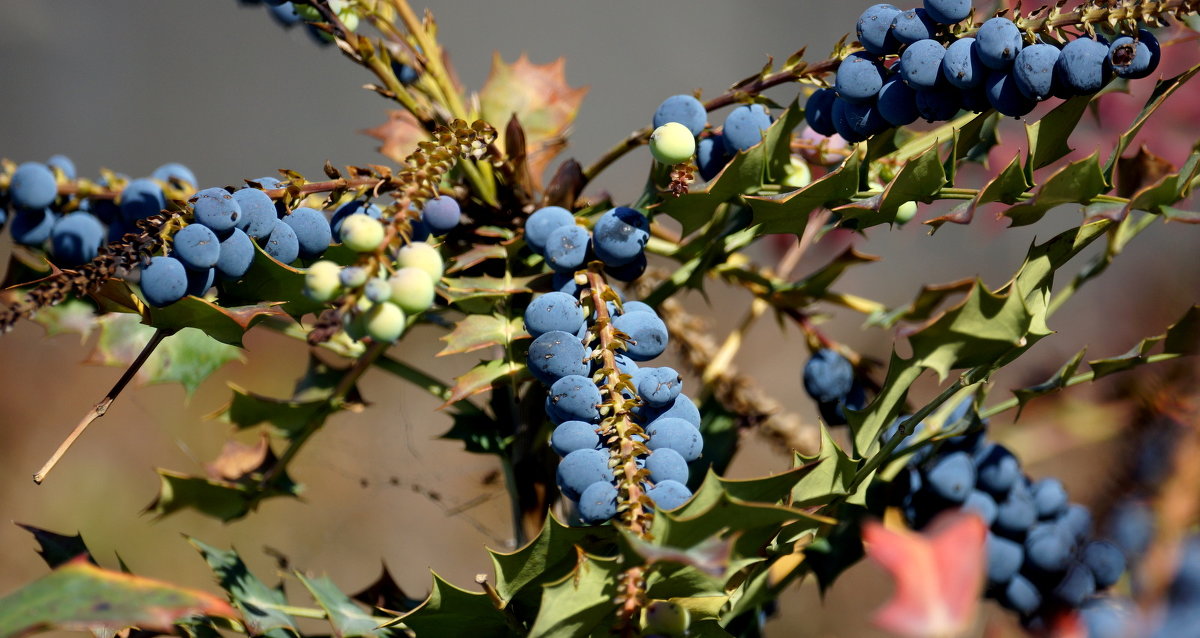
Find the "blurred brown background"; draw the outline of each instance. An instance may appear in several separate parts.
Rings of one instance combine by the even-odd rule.
[[[200,474],[230,433],[230,427],[204,418],[228,400],[227,381],[266,394],[285,395],[306,354],[296,342],[259,330],[247,336],[246,362],[228,365],[188,401],[178,385],[128,389],[40,488],[29,476],[120,373],[116,369],[80,365],[92,348],[72,335],[45,338],[39,326],[26,322],[0,340],[0,517],[68,533],[81,532],[100,561],[112,567],[117,552],[138,573],[215,589],[203,562],[178,534],[239,549],[251,567],[269,581],[275,567],[266,548],[285,553],[297,568],[330,575],[344,590],[358,590],[376,577],[382,559],[411,596],[423,596],[431,568],[461,586],[491,569],[483,547],[508,548],[510,523],[502,485],[485,483],[499,466],[436,437],[450,426],[426,394],[376,370],[360,386],[373,405],[365,414],[336,416],[294,464],[293,476],[308,486],[303,500],[269,500],[255,515],[227,525],[187,512],[157,521],[139,513],[157,491],[154,466]],[[241,7],[229,1],[174,3],[126,0],[8,3],[0,24],[0,58],[7,61],[0,111],[0,155],[23,162],[65,152],[90,177],[103,166],[139,177],[166,161],[184,161],[206,186],[233,183],[286,167],[315,175],[326,159],[337,165],[383,161],[360,130],[382,123],[388,104],[358,87],[370,79],[331,48],[318,48],[301,29],[282,30],[258,7]],[[567,154],[589,162],[630,131],[645,125],[662,97],[699,88],[709,97],[760,68],[768,54],[782,59],[803,45],[819,60],[868,3],[744,2],[567,3],[545,0],[434,5],[443,40],[466,86],[481,87],[494,49],[511,61],[524,51],[538,64],[566,55],[569,82],[590,85]],[[1160,224],[1134,241],[1103,278],[1087,286],[1050,324],[1060,331],[995,379],[995,401],[1013,387],[1042,380],[1084,344],[1092,357],[1122,354],[1144,336],[1160,333],[1198,298],[1200,228]],[[916,223],[900,229],[876,228],[858,247],[884,261],[849,272],[837,288],[894,305],[909,301],[922,284],[977,275],[997,287],[1016,269],[1030,242],[1079,223],[1077,210],[1064,206],[1033,227],[1006,231],[988,214],[969,227],[947,227],[932,238]],[[999,417],[994,434],[1026,455],[1032,475],[1060,475],[1077,501],[1103,500],[1105,466],[1120,453],[1110,443],[1089,441],[1124,423],[1121,407],[1085,402],[1105,395],[1102,387],[1073,389],[1061,403],[1045,398],[1016,427]],[[769,632],[778,636],[869,636],[866,612],[882,601],[890,586],[875,567],[863,563],[850,571],[821,603],[813,585],[797,587],[783,599]],[[762,319],[736,362],[788,409],[815,423],[816,409],[800,389],[799,371],[808,355],[800,332]],[[0,524],[0,595],[46,572],[27,532]],[[393,349],[393,354],[449,379],[477,361],[473,354],[434,359],[439,331],[423,327]],[[863,318],[834,310],[822,329],[864,353],[886,360],[892,333],[860,327]],[[686,297],[687,307],[709,319],[719,340],[737,323],[749,297],[713,283],[710,306],[699,294]],[[790,459],[751,433],[729,474],[740,478],[785,469]],[[634,152],[599,182],[620,200],[638,191],[648,158]],[[796,272],[801,275],[825,263],[838,249],[836,239],[810,251]],[[1019,123],[1009,121],[1002,130],[1008,140],[1022,140]],[[773,94],[784,104],[795,95],[793,86]],[[291,588],[294,601],[308,603],[298,585]],[[0,255],[7,263],[8,236],[0,241]],[[774,247],[764,247],[757,255],[772,260]]]

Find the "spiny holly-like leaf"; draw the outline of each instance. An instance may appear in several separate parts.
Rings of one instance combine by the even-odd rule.
[[[188,296],[163,308],[156,308],[148,305],[144,307],[143,321],[153,327],[169,330],[177,330],[190,327],[201,331],[217,341],[235,346],[241,346],[244,333],[260,321],[272,317],[286,316],[284,312],[277,307],[279,303],[268,303],[232,308],[224,308],[207,300],[192,296]]]
[[[413,630],[419,636],[494,636],[498,638],[521,636],[510,626],[504,613],[498,610],[486,594],[467,591],[454,586],[433,572],[433,584],[430,594],[422,604],[409,613],[393,621],[389,625],[403,624]]]
[[[214,340],[199,330],[187,328],[164,338],[140,369],[137,377],[140,382],[146,384],[177,382],[183,385],[190,396],[203,381],[226,363],[242,359],[241,349]],[[156,330],[140,323],[134,314],[110,314],[99,318],[100,334],[93,352],[89,355],[88,362],[112,366],[127,367],[133,362]]]
[[[653,567],[647,579],[648,595],[655,598],[666,598],[704,594],[718,595],[723,593],[723,576],[729,569],[735,543],[731,540],[713,537],[688,548],[680,548],[662,545],[644,539],[626,530],[622,530],[622,538],[629,552],[635,555],[648,567]]]
[[[1016,203],[1019,196],[1027,190],[1030,186],[1018,157],[1014,156],[1008,165],[981,189],[975,199],[954,209],[951,213],[923,222],[932,226],[934,232],[945,223],[967,224],[971,222],[978,206],[988,203],[998,201],[1010,204]]]
[[[199,551],[216,577],[220,587],[227,592],[232,603],[239,611],[249,633],[256,636],[271,632],[276,637],[298,636],[294,619],[277,608],[288,604],[282,591],[269,587],[250,572],[235,550],[220,550],[188,536],[188,542]]]
[[[1066,383],[1075,373],[1081,363],[1087,347],[1079,351],[1069,360],[1050,378],[1040,383],[1031,386],[1012,390],[1018,401],[1018,409],[1016,419],[1020,417],[1021,412],[1026,404],[1033,399],[1066,387]]]
[[[827,264],[798,282],[776,290],[772,295],[772,304],[778,306],[788,306],[800,308],[816,299],[821,298],[841,275],[852,266],[867,264],[878,261],[879,257],[858,252],[853,246],[848,246],[845,250]]]
[[[946,174],[936,146],[932,146],[916,157],[907,161],[881,194],[864,201],[835,208],[834,211],[846,218],[857,220],[856,228],[860,230],[873,226],[894,221],[897,212],[901,205],[913,201],[930,202],[946,182]]]
[[[35,323],[43,326],[48,337],[66,333],[78,333],[81,337],[81,342],[86,340],[97,326],[97,317],[95,308],[89,303],[76,299],[70,299],[60,304],[40,309],[32,319]]]
[[[32,534],[39,546],[38,553],[50,568],[55,568],[72,560],[82,555],[93,564],[97,564],[79,533],[74,536],[67,536],[22,523],[14,523]]]
[[[804,507],[828,503],[836,497],[848,494],[848,489],[857,469],[857,464],[832,438],[827,428],[821,424],[821,448],[817,455],[808,457],[796,452],[794,463],[797,467],[814,466],[791,490],[793,506]]]
[[[1172,205],[1188,197],[1191,193],[1193,181],[1200,172],[1200,153],[1193,153],[1179,171],[1165,175],[1156,181],[1145,186],[1132,195],[1125,210],[1143,210],[1155,213],[1161,212],[1164,206]]]
[[[489,550],[496,577],[496,590],[502,599],[510,601],[519,597],[526,603],[535,604],[541,594],[539,586],[559,578],[570,571],[575,564],[577,557],[576,546],[593,553],[608,553],[614,547],[615,529],[610,526],[573,527],[564,525],[550,512],[537,537],[516,551],[505,553]]]
[[[1103,173],[1106,181],[1111,184],[1117,161],[1153,113],[1165,102],[1167,98],[1191,79],[1200,71],[1200,65],[1196,65],[1176,76],[1158,81],[1145,105],[1127,131],[1118,138],[1118,142],[1104,167]]]
[[[1196,211],[1189,211],[1170,206],[1162,206],[1160,210],[1166,220],[1171,221],[1193,224],[1200,224],[1200,212]]]
[[[476,244],[466,251],[452,257],[452,263],[446,270],[447,275],[458,272],[492,259],[504,259],[508,257],[508,249],[502,244]]]
[[[410,598],[398,585],[385,564],[384,563],[380,576],[370,585],[361,591],[353,595],[352,598],[371,607],[396,611],[408,611],[415,608],[421,601]]]
[[[400,636],[405,633],[396,628],[380,628],[392,618],[375,617],[357,605],[347,596],[328,578],[306,578],[302,573],[296,572],[297,577],[319,605],[326,613],[335,638],[351,638],[365,636],[374,638]]]
[[[507,122],[515,115],[523,126],[526,140],[526,153],[531,175],[537,185],[550,162],[565,146],[564,137],[588,91],[588,87],[570,88],[565,79],[565,57],[545,65],[532,64],[524,53],[510,66],[496,52],[493,57],[492,69],[479,97],[482,119],[499,124]],[[504,140],[502,136],[495,143],[503,149]]]
[[[965,279],[958,281],[940,284],[926,284],[922,286],[915,299],[909,304],[887,311],[880,312],[868,319],[868,325],[877,325],[887,328],[893,327],[897,323],[901,321],[923,321],[932,317],[934,313],[947,299],[969,292],[975,285],[975,279]]]
[[[954,513],[945,515],[921,534],[903,530],[891,530],[874,521],[867,521],[863,528],[863,540],[867,555],[886,569],[896,581],[894,597],[874,615],[874,622],[883,629],[907,636],[926,637],[958,635],[968,628],[977,610],[983,583],[985,554],[986,526],[975,513]]]
[[[963,302],[907,335],[915,358],[920,365],[935,370],[940,379],[944,379],[951,369],[971,367],[992,362],[1012,349],[1024,345],[1034,320],[1019,290],[1003,295],[994,294],[978,279]]]
[[[252,480],[240,483],[224,480],[195,477],[159,468],[160,484],[159,492],[155,499],[146,507],[146,511],[162,517],[182,509],[190,508],[206,515],[225,521],[235,520],[248,514],[257,501],[265,498],[285,495],[296,496],[300,487],[284,477],[260,491]]]
[[[395,162],[402,164],[408,156],[416,147],[418,142],[428,138],[428,134],[413,115],[409,111],[402,109],[395,109],[387,111],[388,120],[372,129],[360,131],[364,134],[380,141],[381,145],[378,150],[382,154]]]
[[[1092,95],[1074,97],[1064,101],[1036,122],[1026,125],[1028,145],[1027,153],[1029,158],[1026,168],[1026,176],[1031,177],[1034,170],[1044,167],[1069,154],[1072,150],[1067,144],[1067,140],[1077,125],[1091,100]]]
[[[452,332],[439,338],[447,344],[436,356],[443,356],[470,352],[491,346],[508,344],[515,340],[529,337],[523,326],[523,319],[519,317],[507,317],[497,314],[489,315],[471,314],[456,323]]]
[[[502,278],[487,276],[463,277],[446,278],[446,288],[440,290],[441,294],[452,303],[460,303],[471,299],[497,297],[504,297],[514,294],[527,293],[532,292],[531,283],[543,275],[530,275],[532,276]]]
[[[1119,157],[1116,169],[1116,195],[1123,197],[1129,197],[1149,186],[1158,182],[1164,177],[1175,171],[1174,165],[1167,160],[1154,154],[1144,143],[1133,156]]]
[[[279,309],[295,317],[308,313],[321,311],[326,305],[311,300],[304,294],[305,284],[305,272],[279,262],[255,245],[256,255],[247,273],[240,279],[235,282],[225,282],[222,288],[223,296],[222,301],[243,302],[251,304],[273,302],[283,302]]]
[[[1011,227],[1023,226],[1039,221],[1047,211],[1057,206],[1068,203],[1087,203],[1095,196],[1107,191],[1104,177],[1101,173],[1097,153],[1064,166],[1046,179],[1036,190],[1033,197],[1025,202],[1010,207],[1002,214],[1011,220]]]
[[[1135,367],[1146,363],[1151,350],[1159,343],[1163,344],[1162,355],[1180,356],[1197,354],[1200,350],[1200,305],[1194,305],[1174,324],[1168,328],[1164,334],[1144,339],[1133,349],[1121,356],[1094,360],[1088,362],[1097,379],[1110,374]]]
[[[517,382],[527,374],[527,368],[522,361],[498,359],[483,362],[476,366],[466,373],[455,378],[455,383],[451,390],[451,394],[440,408],[444,408],[473,395],[489,390],[498,382]]]
[[[858,191],[860,158],[858,154],[851,154],[836,169],[798,190],[769,197],[749,196],[743,198],[752,209],[758,235],[791,233],[798,237],[802,235],[812,212],[818,209],[846,202]]]
[[[580,552],[575,569],[557,582],[545,585],[541,606],[529,634],[529,638],[555,638],[561,636],[593,636],[611,626],[615,618],[617,586],[616,577],[622,568],[616,559],[588,555]]]
[[[766,131],[762,142],[737,154],[714,179],[707,184],[703,190],[690,190],[686,195],[665,199],[656,210],[681,222],[683,234],[688,235],[709,221],[719,205],[744,194],[757,191],[762,184],[782,180],[784,167],[790,163],[790,134],[802,118],[802,109],[794,101]],[[789,229],[795,225],[795,219],[789,219],[788,229],[762,230],[761,235],[773,232],[801,232],[808,214],[789,211],[792,215],[804,217],[795,231]],[[827,189],[830,185],[825,182],[819,189]],[[762,223],[756,213],[755,223]],[[824,179],[813,184],[823,183]],[[823,204],[817,203],[813,208]]]
[[[328,401],[321,399],[306,401],[299,401],[267,397],[253,393],[232,385],[233,397],[229,405],[220,413],[219,418],[242,429],[252,427],[265,422],[270,423],[282,435],[290,438],[300,431],[323,411],[329,409]]]
[[[13,637],[56,629],[77,631],[102,629],[117,630],[132,626],[148,630],[169,632],[176,621],[195,614],[233,616],[237,613],[225,602],[205,592],[180,587],[156,580],[102,569],[89,563],[84,556],[61,565],[51,573],[0,599],[0,636]]]

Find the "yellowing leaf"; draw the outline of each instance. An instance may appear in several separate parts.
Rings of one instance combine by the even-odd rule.
[[[482,119],[495,123],[506,123],[515,114],[524,128],[529,169],[536,185],[540,185],[545,168],[565,145],[563,138],[589,88],[570,88],[565,79],[565,58],[560,58],[546,65],[533,64],[524,53],[515,63],[507,64],[497,51],[493,57],[493,65],[487,81],[479,94]],[[495,144],[503,149],[504,143],[502,136]]]
[[[446,342],[446,346],[437,356],[471,352],[488,346],[506,344],[516,339],[530,336],[523,328],[523,319],[519,317],[508,318],[498,315],[474,315],[467,316],[455,324],[454,330],[440,339]]]
[[[398,163],[403,163],[405,159],[414,149],[419,141],[426,139],[428,135],[413,115],[405,110],[396,109],[388,111],[388,120],[382,124],[374,128],[361,131],[365,135],[377,139],[382,143],[378,150],[381,154]]]

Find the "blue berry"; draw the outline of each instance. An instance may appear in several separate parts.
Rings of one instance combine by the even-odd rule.
[[[595,253],[607,266],[620,266],[630,263],[643,253],[649,237],[649,219],[638,210],[627,207],[616,207],[604,213],[595,223],[592,235],[592,243]]]
[[[1029,534],[1025,541],[1025,562],[1039,573],[1060,573],[1065,570],[1071,560],[1072,546],[1071,540],[1058,527],[1051,523],[1039,525],[1031,529]]]
[[[937,28],[936,24],[924,8],[903,10],[892,21],[892,32],[897,41],[903,44],[911,44],[920,40],[932,38]]]
[[[707,112],[703,104],[692,95],[680,94],[666,98],[658,107],[653,116],[652,123],[654,129],[671,122],[675,122],[683,125],[689,129],[693,136],[699,136],[707,124]]]
[[[195,219],[199,223],[208,227],[222,237],[236,227],[241,211],[236,199],[223,188],[208,188],[198,192],[191,198]]]
[[[965,37],[955,41],[947,47],[942,62],[941,74],[954,86],[961,89],[977,88],[982,85],[986,76],[987,69],[980,60],[975,38]]]
[[[1012,20],[1002,17],[995,17],[984,22],[975,34],[976,46],[980,60],[985,66],[995,70],[1004,70],[1009,68],[1022,48],[1023,42],[1021,31]]]
[[[97,218],[89,213],[80,211],[64,216],[55,222],[51,230],[51,247],[56,263],[68,267],[80,265],[90,261],[96,257],[105,237],[105,228]]]
[[[400,83],[405,86],[409,86],[416,82],[420,76],[418,70],[411,66],[395,60],[392,60],[392,69]]]
[[[822,419],[827,425],[843,425],[847,424],[846,410],[860,411],[866,406],[867,400],[866,394],[862,384],[856,381],[852,386],[849,394],[834,401],[818,402],[818,409]]]
[[[661,355],[667,345],[669,337],[667,327],[656,314],[642,312],[621,314],[613,320],[613,326],[619,331],[629,337],[630,341],[626,342],[625,354],[631,359],[638,362],[651,360]]]
[[[560,462],[557,469],[557,483],[564,496],[574,501],[579,501],[582,492],[595,482],[609,482],[613,476],[608,464],[610,455],[605,451],[593,449],[579,449],[566,455]]]
[[[533,251],[539,254],[545,254],[546,244],[551,232],[559,228],[575,225],[575,219],[571,212],[561,207],[555,206],[549,206],[538,209],[530,215],[525,224],[525,234],[526,242]]]
[[[561,331],[551,331],[541,335],[531,343],[528,353],[528,363],[530,372],[545,385],[551,385],[560,378],[570,375],[587,375],[589,368],[587,360],[588,350],[575,335]]]
[[[235,280],[240,278],[247,272],[255,257],[254,244],[248,235],[240,229],[235,229],[230,235],[220,242],[220,253],[216,266],[217,274],[224,279]]]
[[[14,242],[18,244],[29,246],[41,246],[49,239],[58,216],[51,208],[32,209],[16,208],[9,230]]]
[[[1035,482],[1031,488],[1038,514],[1039,519],[1049,519],[1056,518],[1065,512],[1068,504],[1068,496],[1062,484],[1058,479],[1046,478]]]
[[[36,162],[26,162],[18,166],[14,172],[10,181],[8,194],[12,201],[17,207],[31,209],[41,209],[50,205],[57,196],[57,186],[54,173],[44,164]]]
[[[1022,538],[1036,521],[1036,509],[1031,495],[1023,483],[1016,483],[1003,501],[998,501],[997,516],[992,528],[997,532],[1013,538]]]
[[[578,510],[581,517],[588,524],[599,524],[612,518],[617,514],[617,501],[618,493],[616,488],[608,481],[597,481],[582,491],[578,503]]]
[[[1061,527],[1072,535],[1076,543],[1080,542],[1090,534],[1092,523],[1092,517],[1087,507],[1080,504],[1070,504],[1062,515],[1058,518],[1058,522]]]
[[[867,51],[880,55],[894,52],[900,44],[891,33],[891,23],[900,12],[898,8],[890,4],[877,4],[868,8],[861,14],[856,23],[856,31],[859,41]]]
[[[926,486],[933,493],[945,500],[954,503],[963,503],[974,489],[975,479],[975,470],[970,456],[965,452],[960,451],[943,456],[934,461],[926,475]]]
[[[1086,565],[1079,563],[1073,563],[1053,591],[1053,596],[1060,601],[1072,607],[1077,607],[1096,591],[1096,583],[1093,575]]]
[[[284,2],[280,4],[274,4],[268,7],[269,14],[277,23],[286,28],[292,27],[303,20],[296,11],[293,2]]]
[[[889,125],[876,107],[875,102],[868,102],[852,103],[839,98],[834,105],[835,128],[842,137],[851,142],[858,142],[887,129]]]
[[[646,433],[649,438],[647,446],[650,450],[656,450],[660,448],[669,448],[675,450],[687,461],[694,461],[700,457],[703,447],[703,442],[701,434],[696,426],[681,418],[663,417],[655,420],[646,427]]]
[[[1154,519],[1152,513],[1145,503],[1138,501],[1126,501],[1121,503],[1111,512],[1107,528],[1107,536],[1125,551],[1126,555],[1132,558],[1142,555],[1148,548],[1154,532]]]
[[[923,5],[925,10],[934,21],[943,24],[955,24],[965,19],[970,13],[972,6],[971,0],[924,0]]]
[[[600,449],[600,440],[596,430],[596,425],[581,421],[568,420],[561,423],[553,430],[551,437],[551,446],[554,451],[561,456],[565,456],[573,451],[583,449]]]
[[[1038,590],[1029,580],[1018,574],[1013,576],[1004,588],[1000,598],[1000,603],[1006,607],[1022,614],[1030,614],[1041,605],[1042,597]]]
[[[915,103],[920,116],[928,122],[946,121],[952,119],[958,112],[962,105],[961,99],[962,91],[947,86],[930,89],[916,91]]]
[[[1132,623],[1133,619],[1132,602],[1126,599],[1108,598],[1090,598],[1081,606],[1080,615],[1089,638],[1124,638],[1134,633]]]
[[[999,585],[1009,582],[1019,570],[1024,560],[1024,550],[1022,545],[1006,538],[988,532],[986,541],[987,559],[987,582],[992,585]]]
[[[166,306],[182,298],[186,293],[188,286],[187,270],[181,262],[171,257],[157,256],[152,258],[150,264],[142,268],[140,283],[141,290],[147,302],[156,307]]]
[[[707,181],[713,180],[729,162],[732,157],[725,143],[723,135],[718,132],[698,140],[696,152],[696,161],[701,178]]]
[[[1026,97],[1040,101],[1049,98],[1054,92],[1055,65],[1060,55],[1060,49],[1048,44],[1038,43],[1022,49],[1015,59],[1012,74],[1018,88]]]
[[[235,226],[253,239],[263,239],[269,235],[277,218],[275,204],[273,200],[261,190],[247,187],[234,192],[233,197],[237,201],[241,214]]]
[[[215,266],[220,256],[220,242],[215,233],[204,225],[193,223],[176,232],[173,238],[173,255],[191,270],[206,270]]]
[[[209,268],[204,270],[195,270],[187,269],[186,273],[187,283],[186,294],[198,297],[202,297],[213,285],[215,281],[215,268]]]
[[[639,397],[648,405],[655,407],[662,407],[673,403],[680,393],[682,386],[682,379],[676,370],[666,367],[657,368],[643,368],[638,371],[636,387]]]
[[[573,224],[559,227],[549,233],[545,248],[545,261],[554,270],[560,272],[572,272],[582,267],[585,262],[590,242],[589,234],[586,228]]]
[[[829,136],[836,134],[833,117],[833,105],[838,93],[832,89],[818,89],[809,96],[805,104],[805,115],[809,128],[820,135]],[[699,148],[697,152],[698,160],[700,153]]]
[[[173,182],[180,183],[189,186],[195,186],[198,182],[193,172],[187,167],[179,163],[172,162],[163,165],[157,168],[152,174],[153,179],[169,183]]]
[[[964,510],[974,512],[979,515],[986,525],[990,527],[995,520],[998,507],[993,497],[985,492],[978,490],[973,490],[964,501],[962,506]]]
[[[747,150],[761,141],[763,132],[771,126],[771,119],[762,104],[746,104],[734,108],[725,119],[723,127],[723,140],[729,153]]]
[[[600,414],[598,406],[603,401],[601,393],[595,384],[590,378],[580,375],[567,375],[557,380],[552,384],[549,394],[550,403],[555,413],[565,420],[575,420],[595,423],[600,420]]]
[[[461,220],[461,209],[457,200],[447,196],[439,196],[426,202],[422,209],[421,218],[429,227],[432,233],[436,235],[443,235],[458,226]]]
[[[1140,79],[1148,76],[1157,68],[1161,55],[1161,47],[1153,34],[1144,29],[1139,29],[1137,37],[1123,36],[1116,38],[1109,47],[1108,60],[1113,72],[1120,77],[1130,79]]]
[[[647,491],[647,495],[658,508],[664,510],[672,510],[682,506],[693,495],[684,484],[671,480],[658,483]]]
[[[895,74],[885,81],[877,96],[876,109],[881,117],[893,126],[905,126],[915,121],[919,116],[915,101],[915,93],[899,74]]]
[[[647,457],[645,466],[650,474],[650,480],[655,483],[659,483],[670,480],[684,484],[688,482],[689,471],[686,459],[674,449],[667,447],[661,447],[651,452]]]
[[[67,180],[73,180],[77,177],[76,167],[73,161],[67,156],[60,154],[56,154],[49,158],[46,163],[47,167],[53,169],[57,168]]]
[[[1080,560],[1092,571],[1097,589],[1103,589],[1111,586],[1119,580],[1126,567],[1125,557],[1121,549],[1111,542],[1103,540],[1089,542],[1082,550]]]
[[[524,316],[526,330],[535,338],[547,332],[557,330],[575,334],[585,322],[584,311],[579,301],[571,295],[560,292],[550,292],[537,297],[526,309]]]
[[[122,191],[118,199],[121,215],[124,221],[131,223],[157,214],[165,208],[166,204],[165,196],[159,184],[151,179],[139,178],[129,182]]]
[[[280,220],[276,220],[275,224],[263,247],[264,251],[269,255],[284,264],[289,264],[297,259],[300,249],[298,239],[292,227]]]
[[[940,42],[932,39],[927,39],[912,43],[905,49],[901,56],[901,74],[905,81],[911,87],[918,90],[931,89],[945,84],[946,80],[941,69],[946,50]]]
[[[989,445],[976,455],[977,481],[980,488],[998,497],[1007,494],[1010,490],[1021,478],[1020,465],[1015,456],[1005,447],[999,444],[994,443]]]
[[[363,293],[366,298],[372,302],[377,303],[382,303],[389,300],[392,295],[392,289],[390,284],[387,279],[378,277],[369,279],[364,286]]]
[[[651,423],[661,418],[678,418],[687,421],[697,427],[701,425],[701,417],[699,411],[693,402],[685,394],[680,394],[670,406],[665,408],[659,407],[642,406],[635,409],[635,414],[641,416],[644,422]]]
[[[868,101],[875,97],[884,82],[884,71],[880,64],[868,53],[858,52],[848,56],[839,64],[834,83],[834,87],[839,97],[850,102],[861,102]]]
[[[815,401],[832,401],[844,396],[850,392],[854,379],[854,370],[850,361],[836,351],[829,348],[822,348],[814,353],[806,363],[803,372],[803,384],[806,391]]]
[[[1109,60],[1109,49],[1106,43],[1093,39],[1080,37],[1067,43],[1061,51],[1055,66],[1056,79],[1063,88],[1064,93],[1079,95],[1086,95],[1098,92],[1110,79],[1112,72],[1111,64]]]
[[[315,209],[306,207],[299,207],[283,218],[283,222],[289,225],[295,232],[299,246],[299,255],[307,259],[321,256],[332,242],[333,238],[330,226],[323,214]]]

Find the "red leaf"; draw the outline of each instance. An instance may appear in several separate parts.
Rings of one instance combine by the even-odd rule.
[[[977,608],[983,584],[985,554],[986,526],[977,515],[970,513],[954,513],[941,516],[923,534],[905,530],[892,530],[875,521],[868,521],[863,527],[863,538],[867,555],[891,573],[896,584],[894,597],[874,615],[873,622],[885,630],[908,636],[942,636],[957,635],[969,628]]]
[[[365,130],[361,132],[382,142],[378,152],[398,163],[403,163],[406,157],[415,150],[417,142],[426,139],[428,135],[413,115],[406,110],[391,110],[388,114],[388,121],[374,128]]]

